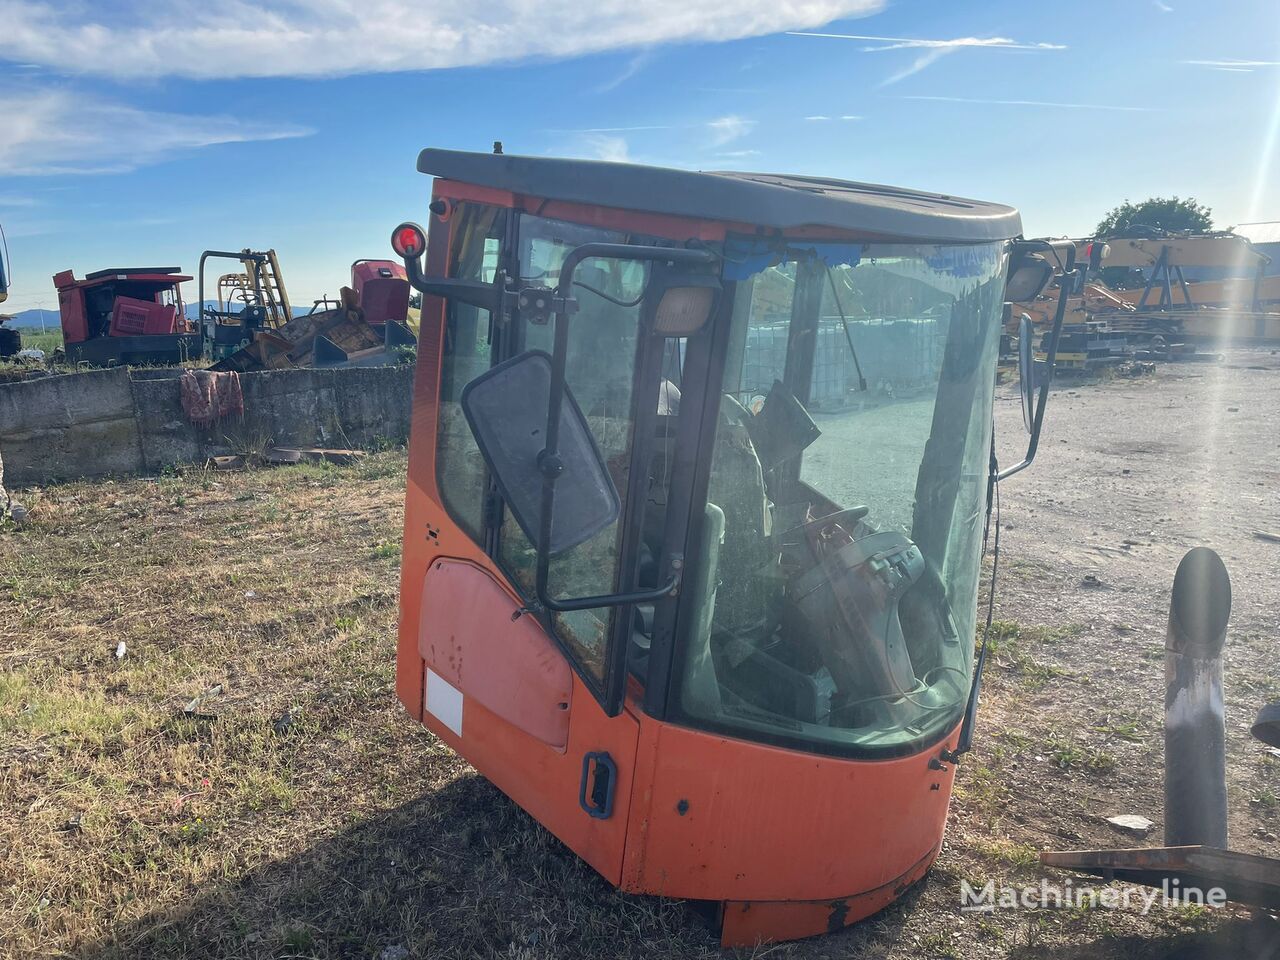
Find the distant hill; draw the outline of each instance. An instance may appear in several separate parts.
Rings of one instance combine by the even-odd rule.
[[[12,314],[10,319],[5,320],[5,326],[32,328],[38,329],[42,326],[41,314],[43,314],[43,325],[51,330],[60,328],[60,313],[56,310],[46,310],[30,309]],[[4,305],[0,305],[0,315],[5,315]]]
[[[60,311],[47,309],[43,310],[30,309],[13,313],[10,318],[5,320],[5,326],[39,329],[42,324],[41,315],[43,312],[43,324],[46,329],[52,330],[60,328]],[[190,319],[198,319],[199,311],[197,304],[189,303],[185,305],[186,316]],[[308,313],[312,309],[310,303],[305,306],[295,306],[292,311],[295,316]],[[217,301],[206,300],[204,305],[217,308]],[[0,304],[0,316],[5,316],[4,304]]]

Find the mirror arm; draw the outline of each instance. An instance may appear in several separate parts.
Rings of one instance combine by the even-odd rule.
[[[1059,297],[1047,352],[1045,378],[1041,385],[1039,399],[1036,406],[1033,428],[1025,457],[1021,462],[1003,470],[996,477],[997,481],[1005,479],[1027,468],[1033,461],[1037,450],[1050,388],[1053,377],[1060,334],[1064,321],[1069,290],[1073,288],[1078,270],[1071,267],[1061,275]]]
[[[451,278],[436,277],[428,278],[423,274],[420,257],[404,257],[403,262],[409,282],[416,290],[425,295],[451,299],[489,311],[496,317],[502,316],[504,274],[500,270],[492,283]]]
[[[652,602],[677,593],[681,582],[681,573],[677,569],[662,586],[647,590],[621,594],[610,594],[564,600],[555,600],[545,596],[545,590],[538,590],[538,603],[546,609],[556,612],[563,612],[610,607],[615,607],[638,603]]]

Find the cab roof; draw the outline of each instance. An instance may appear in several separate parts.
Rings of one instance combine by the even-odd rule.
[[[714,171],[700,172],[627,163],[470,152],[428,148],[421,151],[417,165],[419,172],[450,180],[537,197],[661,214],[785,229],[823,227],[875,236],[880,239],[925,242],[973,243],[1007,239],[1022,235],[1019,211],[1005,205],[881,185],[806,176]]]
[[[192,280],[191,276],[180,274],[180,267],[126,267],[122,268],[110,268],[87,273],[84,279],[76,280],[72,270],[63,271],[53,277],[55,286],[59,290],[81,287],[85,288],[125,281],[136,283],[150,283],[165,287]]]

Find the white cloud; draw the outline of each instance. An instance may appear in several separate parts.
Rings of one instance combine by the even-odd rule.
[[[884,79],[878,86],[882,87],[892,85],[902,80],[919,73],[943,57],[956,51],[959,47],[949,47],[941,46],[927,49],[922,53],[908,66]]]
[[[629,59],[618,74],[596,87],[596,92],[601,94],[611,92],[629,80],[646,67],[653,58],[652,50],[644,49]]]
[[[787,32],[793,36],[873,42],[878,45],[861,47],[861,52],[878,52],[902,50],[918,50],[923,51],[910,64],[886,78],[879,86],[889,86],[923,71],[943,57],[963,49],[986,49],[1032,51],[1054,51],[1068,49],[1064,44],[1045,42],[1026,43],[1003,37],[980,38],[976,37],[965,37],[946,39],[912,38],[843,34],[793,30]]]
[[[904,95],[897,99],[954,103],[1013,106],[1131,112],[1153,112],[1155,108],[1121,105],[1042,101],[1036,100],[969,98],[944,96]]]
[[[881,45],[863,47],[864,52],[876,52],[903,49],[956,49],[965,47],[995,49],[1032,50],[1038,51],[1067,49],[1066,45],[1046,42],[1025,43],[1006,38],[983,38],[967,37],[948,39],[907,38],[863,35],[840,34],[800,31],[788,31],[788,35],[837,39],[844,39],[876,42]]]
[[[586,136],[586,142],[596,159],[618,162],[626,162],[630,160],[628,143],[625,137],[600,134]]]
[[[0,141],[0,175],[40,175],[126,172],[184,151],[219,144],[292,138],[309,135],[312,131],[300,127],[241,120],[226,116],[204,116],[151,112],[65,89],[35,91],[23,88],[0,92],[0,99],[9,105],[5,118],[5,135]]]
[[[577,135],[589,148],[591,153],[600,159],[628,160],[628,142],[622,134],[656,131],[678,131],[685,136],[692,133],[701,138],[709,138],[705,145],[714,148],[724,146],[746,135],[757,125],[757,121],[736,115],[728,115],[705,121],[670,124],[580,128],[574,129],[554,129],[547,132]]]
[[[1258,69],[1262,69],[1280,67],[1280,61],[1237,59],[1228,58],[1215,60],[1185,60],[1180,62],[1187,65],[1201,66],[1220,71],[1231,72],[1251,73]]]
[[[831,119],[829,116],[823,115],[812,115],[806,116],[803,119],[807,121],[827,121]]]
[[[1161,0],[1152,0],[1154,6],[1162,13],[1170,13],[1174,12],[1174,8]]]
[[[757,156],[761,155],[761,151],[756,149],[739,150],[720,152],[715,155],[720,158],[736,159]]]
[[[717,4],[691,4],[684,0],[597,0],[592,4],[568,0],[495,0],[483,4],[465,0],[235,0],[121,0],[108,4],[67,3],[62,0],[0,0],[0,20],[6,31],[0,60],[41,64],[63,71],[123,78],[173,76],[196,78],[271,76],[333,76],[373,72],[413,71],[506,62],[532,57],[565,57],[674,42],[723,41],[819,27],[834,20],[877,13],[886,0],[731,0]]]
[[[839,119],[842,121],[859,121],[865,118],[859,115],[845,115],[841,115]]]
[[[711,146],[722,146],[747,134],[755,125],[757,121],[745,119],[736,115],[728,115],[708,122],[707,126],[710,131],[712,139]]]

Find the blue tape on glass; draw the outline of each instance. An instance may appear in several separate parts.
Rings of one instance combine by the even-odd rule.
[[[816,258],[830,267],[842,265],[855,266],[860,262],[864,248],[863,244],[812,242],[763,238],[731,238],[725,242],[723,278],[727,280],[744,280],[770,267],[784,262]]]
[[[930,268],[940,272],[944,272],[958,278],[975,277],[989,275],[995,262],[997,254],[990,244],[977,246],[957,246],[935,247],[933,255],[926,255],[924,259]]]

